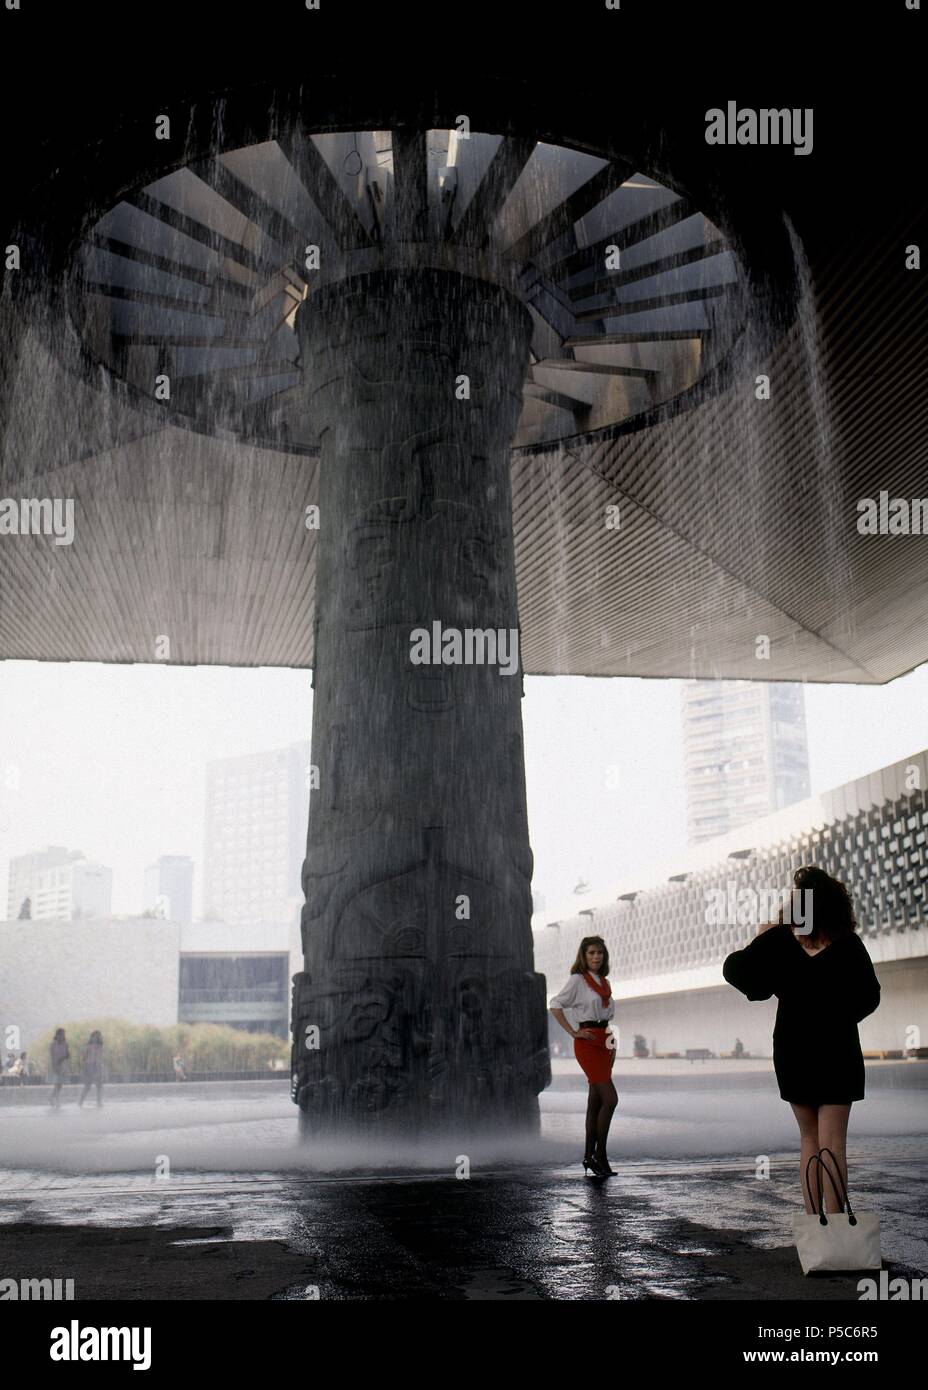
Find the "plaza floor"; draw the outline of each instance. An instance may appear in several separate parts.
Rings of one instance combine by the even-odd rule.
[[[76,1094],[56,1112],[40,1093],[0,1097],[0,1264],[6,1277],[74,1279],[74,1299],[365,1300],[858,1300],[857,1275],[803,1277],[791,1238],[790,1219],[800,1206],[793,1116],[776,1094],[768,1068],[635,1071],[634,1063],[618,1068],[620,1101],[609,1146],[616,1177],[602,1182],[581,1176],[584,1089],[569,1066],[556,1065],[553,1087],[542,1096],[542,1132],[533,1140],[488,1139],[445,1146],[436,1141],[408,1152],[299,1144],[285,1083],[107,1088],[104,1107],[76,1109]],[[853,1113],[849,1149],[856,1208],[881,1214],[884,1264],[892,1277],[928,1276],[928,1163],[925,1144],[925,1068],[887,1068],[880,1074],[868,1067],[868,1100]]]

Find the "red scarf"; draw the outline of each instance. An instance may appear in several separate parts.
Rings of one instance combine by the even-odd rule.
[[[608,1002],[611,996],[611,987],[609,981],[604,976],[599,984],[588,971],[584,971],[583,977],[589,987],[597,993],[602,999],[604,1004]]]

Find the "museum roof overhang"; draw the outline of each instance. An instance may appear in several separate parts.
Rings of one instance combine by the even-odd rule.
[[[853,240],[823,237],[795,191],[786,198],[749,162],[726,184],[703,148],[662,135],[666,162],[648,155],[647,112],[604,142],[594,119],[531,129],[492,111],[450,180],[452,107],[408,123],[372,109],[345,131],[344,95],[318,90],[313,96],[251,93],[223,105],[220,144],[212,102],[193,110],[181,162],[149,138],[150,166],[138,171],[139,130],[130,118],[99,143],[96,161],[44,183],[22,231],[28,267],[3,310],[13,352],[0,497],[74,498],[75,543],[61,546],[46,536],[0,536],[0,654],[4,659],[154,661],[156,638],[169,636],[172,663],[312,666],[313,536],[303,518],[318,496],[318,465],[310,425],[286,404],[295,387],[293,316],[307,294],[293,249],[313,211],[357,237],[351,254],[374,255],[403,166],[421,182],[420,213],[466,244],[467,211],[481,204],[525,256],[513,283],[535,301],[537,339],[511,467],[523,660],[527,674],[695,676],[882,682],[922,662],[928,651],[928,536],[858,532],[858,500],[925,494],[924,289],[900,268],[914,218],[862,208]],[[181,389],[169,411],[143,387],[166,360]],[[617,277],[600,284],[593,262],[614,235],[627,261]],[[357,209],[335,198],[340,174],[356,148]],[[763,303],[761,341],[743,330],[752,303]],[[147,244],[131,228],[155,224],[170,243]],[[784,201],[801,233],[807,267],[781,214]],[[757,399],[755,368],[770,377],[770,399]],[[210,316],[223,326],[217,343],[201,326]],[[293,111],[312,134],[294,142]],[[538,204],[537,188],[554,186],[554,202]],[[304,200],[305,218],[292,219],[292,199]]]

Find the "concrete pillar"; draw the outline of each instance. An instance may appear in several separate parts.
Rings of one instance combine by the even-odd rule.
[[[506,291],[478,279],[440,270],[393,270],[362,275],[321,289],[300,309],[299,328],[307,401],[322,447],[320,517],[317,557],[312,759],[321,779],[311,796],[302,921],[305,972],[296,977],[293,996],[294,1096],[309,1134],[367,1123],[381,1132],[487,1125],[537,1129],[537,1093],[550,1081],[543,977],[534,973],[530,925],[532,857],[528,840],[521,726],[521,663],[508,675],[501,664],[413,664],[413,630],[518,633],[508,447],[521,407],[531,328],[528,311]],[[514,642],[495,655],[516,656]]]
[[[22,470],[13,440],[8,440],[7,435],[19,370],[20,357],[26,331],[25,296],[19,290],[18,282],[14,279],[11,287],[4,285],[0,297],[0,342],[4,346],[0,356],[0,478],[10,481],[18,478]],[[8,279],[17,272],[8,272]]]

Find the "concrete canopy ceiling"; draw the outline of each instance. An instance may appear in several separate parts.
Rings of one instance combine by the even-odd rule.
[[[928,656],[928,536],[858,534],[857,503],[862,497],[928,495],[924,281],[903,270],[903,248],[916,237],[917,209],[900,189],[887,206],[863,200],[851,224],[827,182],[786,151],[733,151],[729,165],[713,164],[689,113],[659,105],[635,111],[624,127],[629,148],[644,150],[658,128],[663,155],[707,214],[726,203],[747,240],[782,234],[785,209],[807,258],[808,293],[800,313],[771,344],[761,366],[746,357],[713,392],[680,411],[610,437],[517,450],[511,460],[523,663],[526,673],[883,682],[913,668]],[[27,330],[9,355],[0,497],[74,497],[75,544],[57,547],[48,537],[5,536],[0,544],[0,658],[29,660],[154,661],[159,637],[169,636],[171,663],[312,667],[313,532],[304,528],[305,507],[318,500],[318,468],[313,456],[180,427],[120,393],[104,392],[41,332]],[[591,100],[570,124],[553,100],[544,132],[592,149],[607,114]],[[114,184],[104,168],[86,176],[88,206],[103,209]],[[319,89],[312,100],[338,123],[348,98]],[[51,203],[38,201],[29,227],[53,242]],[[11,343],[22,306],[4,301],[3,330]],[[488,98],[482,125],[506,130],[506,119]],[[770,376],[770,400],[754,398],[756,369]],[[66,179],[57,189],[58,207],[81,195]],[[61,236],[61,265],[77,244],[73,229]],[[449,121],[449,105],[424,117],[435,125]],[[756,657],[761,637],[769,637],[769,660]],[[618,529],[605,525],[609,507],[618,508]],[[777,155],[761,172],[761,154]],[[380,128],[372,114],[358,125]]]

